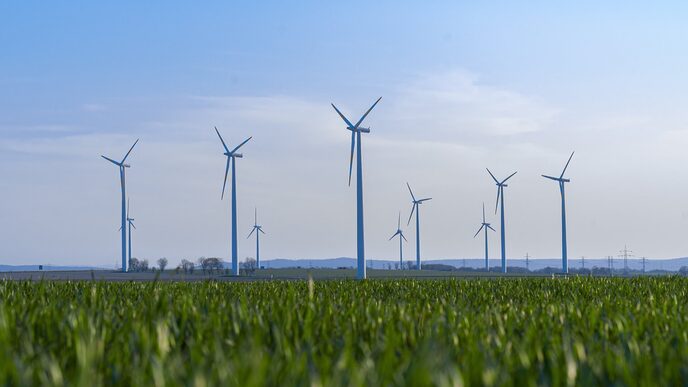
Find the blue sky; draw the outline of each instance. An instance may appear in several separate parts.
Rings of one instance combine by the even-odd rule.
[[[181,2],[56,3],[7,1],[0,4],[0,187],[3,191],[0,260],[4,263],[91,263],[114,265],[117,255],[117,172],[97,157],[102,153],[117,156],[137,137],[143,140],[132,156],[130,179],[132,205],[139,223],[134,254],[148,259],[228,255],[228,203],[218,201],[224,163],[211,127],[217,125],[233,143],[254,135],[239,166],[241,223],[248,233],[253,206],[265,217],[265,257],[311,258],[355,255],[354,191],[346,187],[348,137],[328,103],[333,102],[357,116],[380,94],[384,99],[369,120],[374,132],[365,137],[367,251],[372,258],[394,258],[395,246],[385,240],[394,230],[398,210],[408,213],[405,181],[436,199],[424,209],[424,256],[430,259],[480,256],[481,243],[471,238],[479,222],[481,202],[494,203],[494,189],[483,167],[494,168],[498,174],[521,171],[507,193],[509,256],[556,257],[559,253],[557,189],[538,175],[557,172],[575,148],[569,191],[571,255],[607,256],[627,244],[648,257],[685,256],[688,209],[682,204],[688,185],[681,177],[688,137],[686,54],[688,6],[680,2],[581,2],[566,4],[543,2],[248,2],[185,3]],[[242,242],[241,256],[252,255],[252,243]]]

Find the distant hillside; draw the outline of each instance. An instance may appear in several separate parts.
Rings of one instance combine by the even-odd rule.
[[[337,258],[317,259],[282,259],[264,260],[260,263],[267,268],[291,268],[295,267],[310,268],[321,268],[356,267],[356,259],[344,257]],[[688,266],[688,257],[668,259],[646,259],[646,271],[656,270],[677,271],[683,266]],[[438,264],[449,265],[459,268],[464,266],[474,268],[483,268],[485,259],[466,258],[468,259],[446,259],[422,261],[426,264]],[[549,267],[556,268],[561,268],[561,259],[529,259],[529,270],[537,270]],[[389,264],[393,269],[399,261],[373,259],[368,261],[368,266],[377,269],[387,269]],[[599,267],[606,268],[608,263],[606,258],[599,258],[589,259],[585,258],[585,268]],[[642,261],[638,259],[628,259],[628,269],[637,270],[642,270]],[[526,268],[526,263],[525,259],[508,259],[508,266]],[[581,268],[582,263],[580,258],[569,259],[569,268]],[[613,261],[614,269],[618,270],[623,269],[623,259],[615,258]],[[500,259],[490,259],[489,263],[490,267],[500,266]]]

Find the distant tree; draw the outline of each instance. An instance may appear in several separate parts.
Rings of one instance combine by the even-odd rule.
[[[181,262],[181,267],[185,274],[186,273],[193,274],[194,268],[194,263],[186,259],[183,259]]]
[[[198,265],[200,266],[204,274],[206,273],[207,268],[205,262],[206,259],[203,255],[201,258],[200,256],[197,260]]]
[[[679,271],[678,271],[680,275],[684,276],[688,276],[688,266],[684,266],[680,267]]]
[[[394,264],[394,269],[397,270],[399,269],[399,264],[397,263]]]
[[[222,267],[222,261],[218,258],[213,257],[209,258],[202,257],[199,261],[199,264],[204,272],[204,273],[208,272],[213,273],[213,271],[217,271],[217,272],[221,271]]]
[[[256,261],[255,259],[251,257],[247,257],[245,261],[241,264],[244,270],[247,274],[253,274],[257,267]]]
[[[138,259],[132,257],[132,258],[129,259],[128,264],[128,270],[126,271],[133,272],[138,271]]]
[[[162,272],[164,271],[168,263],[168,262],[167,258],[163,257],[159,259],[158,259],[157,263],[160,270]]]
[[[129,261],[129,267],[128,271],[133,272],[139,272],[148,271],[149,267],[148,265],[149,265],[147,260],[140,260],[134,257],[132,257]]]

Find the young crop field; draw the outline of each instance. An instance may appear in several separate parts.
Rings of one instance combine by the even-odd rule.
[[[416,385],[684,385],[688,379],[688,279],[679,277],[643,278],[547,278],[415,280],[366,280],[230,282],[58,282],[0,281],[0,385],[200,385]]]

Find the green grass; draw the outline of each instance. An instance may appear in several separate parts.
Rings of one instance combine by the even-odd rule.
[[[623,279],[615,278],[433,280],[304,281],[227,283],[141,282],[119,283],[97,282],[0,282],[0,385],[244,385],[475,385],[683,385],[688,379],[688,279],[676,277]]]

